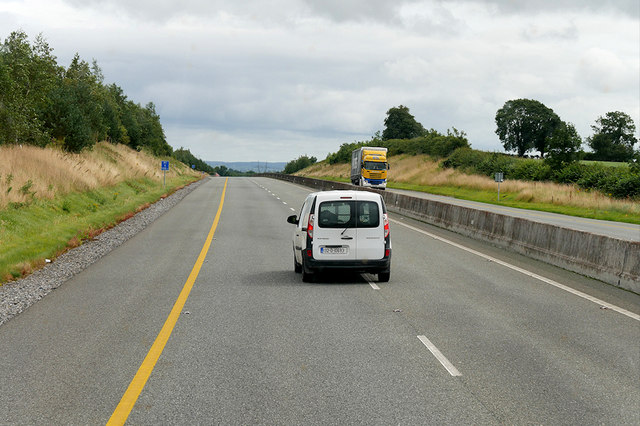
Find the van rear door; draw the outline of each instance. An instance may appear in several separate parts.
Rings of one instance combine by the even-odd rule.
[[[320,260],[352,260],[356,259],[357,251],[357,231],[355,227],[355,212],[356,208],[355,201],[350,197],[342,199],[335,199],[319,202],[317,209],[317,215],[315,221],[313,253],[314,258]]]
[[[357,248],[356,253],[356,259],[367,260],[383,259],[385,250],[384,229],[382,218],[381,204],[375,201],[365,200],[356,201]]]

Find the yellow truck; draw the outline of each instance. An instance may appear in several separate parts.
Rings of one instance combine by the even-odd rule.
[[[366,187],[370,187],[384,190],[386,187],[389,165],[387,159],[387,148],[379,147],[362,147],[352,151],[351,172],[351,181],[354,185]]]

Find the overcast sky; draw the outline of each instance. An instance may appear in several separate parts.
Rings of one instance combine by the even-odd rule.
[[[42,32],[61,64],[67,67],[76,51],[88,62],[95,58],[102,69],[107,84],[114,82],[136,103],[155,102],[170,146],[187,148],[200,159],[215,161],[288,161],[306,154],[322,159],[346,142],[366,140],[383,129],[387,109],[404,104],[424,127],[444,132],[452,127],[465,131],[473,148],[491,151],[503,151],[495,132],[494,114],[508,99],[533,98],[551,108],[565,121],[574,123],[583,139],[592,134],[591,125],[608,111],[625,111],[640,125],[640,14],[637,0],[499,0],[495,1],[393,0],[178,0],[0,0],[0,39],[4,40],[12,31],[22,29],[33,39]]]

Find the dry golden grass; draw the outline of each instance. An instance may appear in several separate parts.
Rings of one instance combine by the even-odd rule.
[[[317,163],[305,169],[294,174],[297,175],[316,178],[329,177],[337,177],[341,178],[350,179],[350,164],[338,164],[330,165],[326,163],[322,162],[321,163]]]
[[[514,195],[516,201],[569,206],[587,209],[610,210],[615,210],[635,215],[640,215],[640,203],[624,200],[613,199],[595,191],[587,192],[573,185],[563,185],[550,182],[532,182],[513,180],[505,180],[500,186],[501,193]],[[495,181],[491,178],[479,175],[468,175],[452,169],[443,169],[439,167],[439,163],[426,156],[401,156],[394,156],[389,159],[390,164],[389,179],[390,183],[403,183],[424,186],[435,186],[464,188],[481,191],[496,191],[497,186]],[[305,176],[322,178],[337,177],[349,179],[350,175],[350,164],[329,165],[324,163],[318,163],[296,174]]]
[[[56,149],[14,145],[0,147],[0,210],[12,202],[24,202],[31,198],[33,193],[35,198],[49,198],[74,192],[80,192],[106,186],[111,186],[128,179],[145,178],[159,180],[163,178],[159,159],[147,153],[135,151],[124,145],[116,145],[104,142],[95,145],[93,149],[76,154],[67,153]],[[186,166],[179,169],[173,165],[178,162],[174,161],[166,177],[169,178],[178,174],[197,174]]]

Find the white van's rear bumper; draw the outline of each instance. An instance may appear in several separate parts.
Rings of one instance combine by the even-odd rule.
[[[307,255],[303,251],[304,260],[303,264],[307,273],[313,273],[328,270],[349,270],[355,272],[365,272],[372,273],[389,272],[391,263],[391,252],[387,258],[372,260],[319,260],[305,256]]]

